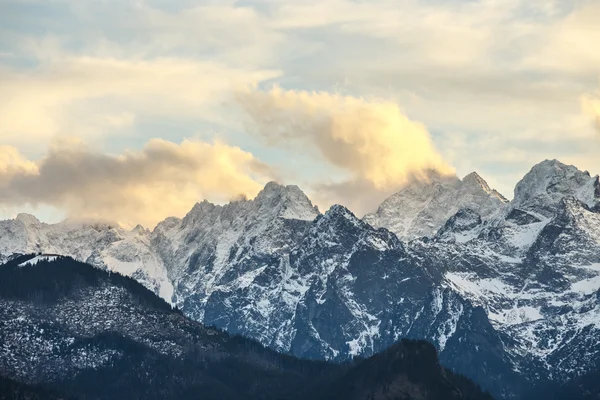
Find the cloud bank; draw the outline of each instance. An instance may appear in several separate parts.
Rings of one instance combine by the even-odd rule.
[[[584,96],[582,100],[583,109],[588,115],[592,117],[596,128],[598,133],[600,134],[600,92],[596,93],[598,94]]]
[[[216,111],[233,86],[238,84],[251,83],[278,76],[279,72],[272,70],[245,70],[229,66],[216,61],[163,58],[151,60],[69,55],[49,45],[48,54],[39,55],[41,64],[37,68],[21,70],[14,68],[0,69],[0,137],[7,142],[15,144],[30,144],[32,139],[46,143],[57,135],[71,135],[75,133],[82,138],[117,134],[135,125],[137,116],[159,118],[199,119],[224,123],[226,119],[218,117]]]
[[[185,215],[198,200],[207,199],[218,202],[225,202],[239,195],[253,197],[273,175],[269,168],[251,154],[240,149],[220,142],[210,143],[188,140],[178,144],[159,139],[148,141],[142,150],[113,156],[92,151],[76,140],[55,141],[45,156],[38,161],[27,160],[14,147],[0,146],[0,205],[22,207],[25,203],[33,206],[48,205],[66,210],[70,216],[89,219],[100,219],[114,221],[126,225],[141,223],[150,227],[169,215]]]
[[[249,117],[248,128],[263,138],[268,145],[291,148],[298,154],[302,152],[316,153],[326,162],[346,172],[347,180],[318,185],[317,197],[327,195],[329,202],[341,202],[345,204],[354,197],[354,210],[359,213],[365,212],[380,200],[378,193],[389,193],[399,188],[412,178],[427,179],[431,169],[443,174],[453,174],[454,170],[442,158],[435,148],[427,131],[423,125],[406,117],[396,103],[380,100],[371,100],[322,92],[313,92],[286,90],[276,87],[268,91],[264,91],[248,88],[237,92],[237,99]]]

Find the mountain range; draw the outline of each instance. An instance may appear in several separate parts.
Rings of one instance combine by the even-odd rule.
[[[129,232],[115,224],[68,221],[48,225],[22,213],[15,219],[0,222],[0,262],[20,254],[39,253],[69,256],[102,269],[130,276],[173,305],[193,320],[254,339],[273,350],[308,359],[343,361],[379,353],[403,338],[426,340],[434,344],[443,365],[469,377],[499,398],[519,398],[532,386],[559,384],[594,371],[600,358],[600,178],[552,159],[536,164],[516,186],[510,202],[473,172],[462,179],[432,175],[428,180],[412,182],[383,202],[377,211],[361,219],[339,204],[322,214],[298,187],[268,183],[255,199],[235,201],[222,206],[204,202],[196,204],[184,218],[168,218],[151,231],[139,226]]]

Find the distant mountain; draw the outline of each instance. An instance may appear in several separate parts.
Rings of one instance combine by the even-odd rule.
[[[381,204],[376,212],[365,216],[364,221],[377,228],[382,227],[391,231],[404,241],[426,236],[433,236],[446,221],[461,209],[467,208],[476,212],[482,216],[487,217],[499,212],[508,201],[498,192],[490,188],[486,182],[474,171],[461,180],[454,176],[442,176],[432,173],[427,180],[416,180],[388,198]]]
[[[492,399],[471,382],[446,370],[438,363],[434,347],[422,341],[402,341],[375,358],[343,364],[332,364],[298,359],[274,352],[253,341],[204,326],[187,318],[134,280],[65,258],[39,259],[34,263],[26,262],[33,256],[21,256],[0,267],[0,376],[0,387],[13,398],[25,399],[54,398],[48,394],[56,390],[74,398],[99,399],[331,399],[473,399]],[[373,372],[379,370],[387,373],[374,377]],[[330,391],[339,385],[340,391]]]
[[[167,218],[152,233],[141,228],[130,232],[108,225],[81,224],[81,233],[76,229],[42,224],[24,216],[0,223],[0,254],[6,259],[29,250],[71,255],[94,265],[134,277],[197,321],[254,339],[275,350],[317,360],[346,360],[378,353],[403,338],[423,339],[435,344],[442,364],[475,380],[498,397],[517,398],[527,387],[547,380],[560,384],[594,370],[600,351],[600,184],[598,178],[552,159],[536,165],[516,186],[514,199],[509,203],[474,173],[462,179],[437,178],[425,183],[416,183],[398,193],[400,208],[384,206],[391,230],[397,221],[419,220],[426,236],[405,242],[387,228],[376,228],[338,204],[321,214],[299,188],[269,183],[254,200],[243,200],[220,206],[202,201],[183,218]]]
[[[86,222],[67,220],[57,224],[48,224],[40,222],[35,216],[20,213],[15,219],[0,221],[0,261],[6,260],[12,254],[45,253],[65,255],[104,268],[134,277],[157,294],[169,301],[173,293],[173,288],[160,258],[150,247],[150,232],[139,226],[130,231],[122,228],[117,223],[93,222]]]

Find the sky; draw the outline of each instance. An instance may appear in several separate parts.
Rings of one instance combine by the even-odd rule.
[[[341,202],[361,217],[412,179],[426,179],[430,170],[461,177],[474,170],[509,199],[516,183],[536,162],[555,158],[596,175],[600,167],[600,0],[218,0],[193,1],[187,0],[0,0],[0,220],[27,211],[50,223],[69,217],[108,219],[130,226],[139,223],[151,228],[166,216],[182,216],[203,198],[221,204],[242,197],[252,198],[269,181],[299,185],[322,210]]]

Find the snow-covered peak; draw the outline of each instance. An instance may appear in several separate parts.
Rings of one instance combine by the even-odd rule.
[[[356,217],[349,209],[342,205],[338,204],[334,204],[327,210],[325,214],[331,216],[341,216],[347,219],[354,220],[352,219],[357,219]]]
[[[36,217],[30,214],[24,213],[20,213],[16,216],[15,220],[23,223],[26,225],[36,225],[41,223]]]
[[[196,203],[190,212],[193,213],[197,213],[208,212],[212,211],[215,207],[218,207],[216,205],[206,200],[201,201],[203,202],[197,203]]]
[[[492,197],[495,197],[503,203],[507,203],[508,201],[504,196],[494,189],[490,188],[487,182],[476,172],[472,172],[465,176],[462,180],[463,187],[468,188],[476,192],[482,190]]]
[[[275,181],[269,181],[265,186],[259,193],[257,197],[265,196],[267,197],[280,195],[284,192],[286,191],[286,186],[279,183]]]
[[[182,220],[168,219],[158,224],[152,235],[152,244],[164,263],[174,284],[182,299],[192,293],[210,293],[221,288],[241,284],[269,265],[273,268],[284,267],[280,258],[299,242],[312,221],[320,215],[318,210],[298,187],[293,185],[286,186],[270,181],[254,199],[233,201],[224,205],[215,205],[206,201],[197,204]],[[199,318],[203,312],[196,308],[192,314]],[[244,273],[251,274],[240,279]]]
[[[214,204],[206,200],[196,204],[181,222],[185,224],[194,224],[204,220],[218,219],[232,221],[239,218],[247,219],[260,217],[266,219],[271,219],[279,217],[286,219],[295,219],[309,221],[314,220],[320,213],[317,207],[313,205],[308,197],[295,185],[284,186],[274,182],[268,182],[253,200],[236,200],[222,206]],[[157,225],[157,230],[163,230],[175,226],[180,220],[168,218]]]
[[[476,173],[471,173],[462,180],[455,176],[437,177],[424,181],[416,181],[412,182],[383,202],[375,213],[366,215],[364,221],[376,227],[383,227],[392,231],[401,239],[408,240],[425,236],[433,236],[444,224],[448,219],[461,209],[468,208],[485,218],[492,216],[505,207],[506,199],[496,191],[490,188],[488,184]]]
[[[142,226],[143,225],[137,224],[131,231],[131,233],[134,233],[140,235],[146,235],[150,233],[150,231]]]
[[[566,165],[557,160],[545,160],[532,168],[515,187],[514,196],[512,207],[532,210],[549,217],[553,215],[559,203],[564,197],[573,196],[591,208],[596,205],[600,198],[598,176],[593,177],[586,171],[581,171],[573,165]]]
[[[280,217],[287,219],[294,219],[310,221],[314,220],[320,213],[317,207],[313,205],[311,201],[301,189],[295,185],[289,185],[285,186],[274,182],[269,182],[262,191],[258,194],[254,200],[259,206],[266,206],[280,209]]]
[[[329,224],[334,221],[342,221],[346,224],[347,223],[354,226],[360,226],[364,223],[353,214],[349,209],[344,206],[338,204],[334,204],[327,210],[323,216],[319,219],[318,224]]]

